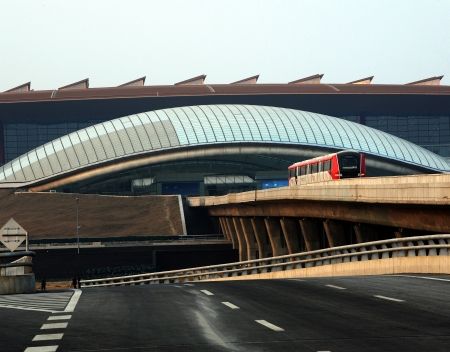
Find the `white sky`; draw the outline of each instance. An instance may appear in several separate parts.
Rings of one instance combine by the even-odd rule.
[[[89,77],[91,87],[112,86],[146,75],[148,84],[171,84],[201,74],[207,74],[206,83],[227,83],[260,73],[260,83],[281,83],[317,73],[324,73],[323,82],[338,83],[345,82],[375,74],[374,83],[404,83],[444,73],[443,84],[450,84],[450,1],[428,0],[291,0],[258,1],[254,0],[160,0],[156,1],[144,0],[81,0],[73,1],[51,0],[0,0],[0,92],[31,80],[33,89],[53,89]]]

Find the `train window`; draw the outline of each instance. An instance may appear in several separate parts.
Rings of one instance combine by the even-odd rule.
[[[323,167],[323,171],[329,171],[331,168],[331,160],[326,160],[324,163]]]
[[[306,167],[304,166],[303,165],[300,169],[300,175],[303,176],[306,174]]]
[[[319,162],[318,165],[318,172],[320,173],[322,171],[323,167],[323,162]]]
[[[318,167],[317,163],[313,163],[315,164],[311,164],[311,173],[317,173]]]

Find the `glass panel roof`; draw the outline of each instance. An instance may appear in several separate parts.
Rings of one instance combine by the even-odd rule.
[[[412,143],[378,130],[334,117],[303,111],[275,107],[233,104],[235,105],[209,105],[180,107],[136,114],[97,124],[59,138],[35,149],[0,167],[0,182],[29,182],[75,170],[119,158],[157,151],[196,145],[251,142],[256,143],[271,143],[341,149],[353,149],[373,155],[423,167],[435,171],[450,171],[450,165],[445,159]]]

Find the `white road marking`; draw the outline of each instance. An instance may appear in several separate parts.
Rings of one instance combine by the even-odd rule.
[[[239,309],[239,307],[229,302],[220,302],[223,304],[228,307],[232,309]]]
[[[54,316],[50,316],[47,320],[67,320],[71,319],[72,315],[52,315]]]
[[[284,329],[273,324],[265,320],[256,320],[254,321],[274,331],[281,332],[279,331],[284,331]]]
[[[183,285],[186,286],[190,286],[191,287],[195,285],[193,284],[186,283],[186,284]]]
[[[384,296],[380,295],[375,295],[373,296],[381,299],[382,299],[398,302],[404,302],[404,300],[402,300],[394,298]]]
[[[58,340],[62,339],[63,335],[63,333],[58,333],[60,334],[48,334],[36,335],[33,339],[32,341],[41,341],[54,340]]]
[[[287,279],[290,281],[296,281],[303,282],[306,280],[300,279]]]
[[[17,294],[4,296],[0,296],[0,308],[6,308],[23,310],[38,311],[49,312],[51,313],[64,310],[66,306],[74,293],[70,291],[66,291],[62,292],[44,293],[21,294]]]
[[[42,312],[55,313],[55,311],[46,309],[35,308],[27,307],[20,307],[13,305],[2,305],[4,304],[0,305],[0,308],[14,309],[21,310],[38,311]]]
[[[66,322],[62,323],[53,323],[43,324],[41,328],[41,330],[50,329],[65,329],[67,327],[68,323]]]
[[[324,286],[326,286],[332,288],[338,289],[341,290],[345,290],[346,288],[339,286],[328,284]]]
[[[32,347],[28,347],[23,351],[26,352],[53,352],[57,351],[58,347],[57,345],[55,346],[44,346]]]
[[[64,311],[65,312],[73,312],[77,304],[82,292],[80,289],[76,289],[73,294],[69,302]]]
[[[181,288],[183,287],[179,285],[174,285],[174,287]]]
[[[430,280],[443,281],[450,282],[450,279],[437,278],[433,277],[426,277],[410,275],[391,275],[394,276],[409,277],[413,278],[417,278]]]
[[[215,295],[213,293],[207,290],[200,290],[201,292],[209,296]]]

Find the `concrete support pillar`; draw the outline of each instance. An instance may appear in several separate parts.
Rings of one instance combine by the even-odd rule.
[[[259,249],[255,237],[253,229],[250,218],[243,217],[241,218],[240,219],[241,225],[246,242],[247,248],[247,258],[248,260],[257,259],[259,258]]]
[[[272,249],[273,256],[278,256],[287,254],[287,246],[282,233],[280,222],[279,218],[265,218],[264,220],[271,245]]]
[[[243,261],[247,260],[247,246],[245,238],[241,224],[239,218],[235,217],[232,218],[232,219],[237,237],[239,248],[239,261]]]
[[[368,242],[375,241],[379,239],[379,237],[376,231],[375,227],[368,224],[364,224],[358,223],[353,225],[354,230],[357,243],[363,243]]]
[[[345,245],[351,243],[346,243],[346,237],[345,235],[346,231],[345,226],[343,222],[327,219],[323,223],[324,228],[326,235],[328,241],[329,247],[333,247]]]
[[[228,229],[225,222],[225,218],[223,217],[218,217],[221,230],[223,234],[226,239],[231,241],[231,237],[228,231]]]
[[[254,234],[258,245],[258,249],[260,258],[266,258],[272,256],[272,247],[270,243],[269,238],[265,224],[263,218],[258,217],[250,219],[253,229]]]
[[[306,250],[311,251],[321,249],[320,238],[322,234],[322,230],[320,222],[316,220],[306,218],[299,220],[300,227],[305,242]]]
[[[228,217],[226,218],[224,218],[224,222],[230,237],[232,244],[233,249],[237,249],[238,248],[238,244],[235,231],[233,221],[232,223],[232,218]]]
[[[297,220],[293,218],[282,218],[280,221],[283,234],[287,245],[288,253],[291,254],[300,252],[300,228]]]

